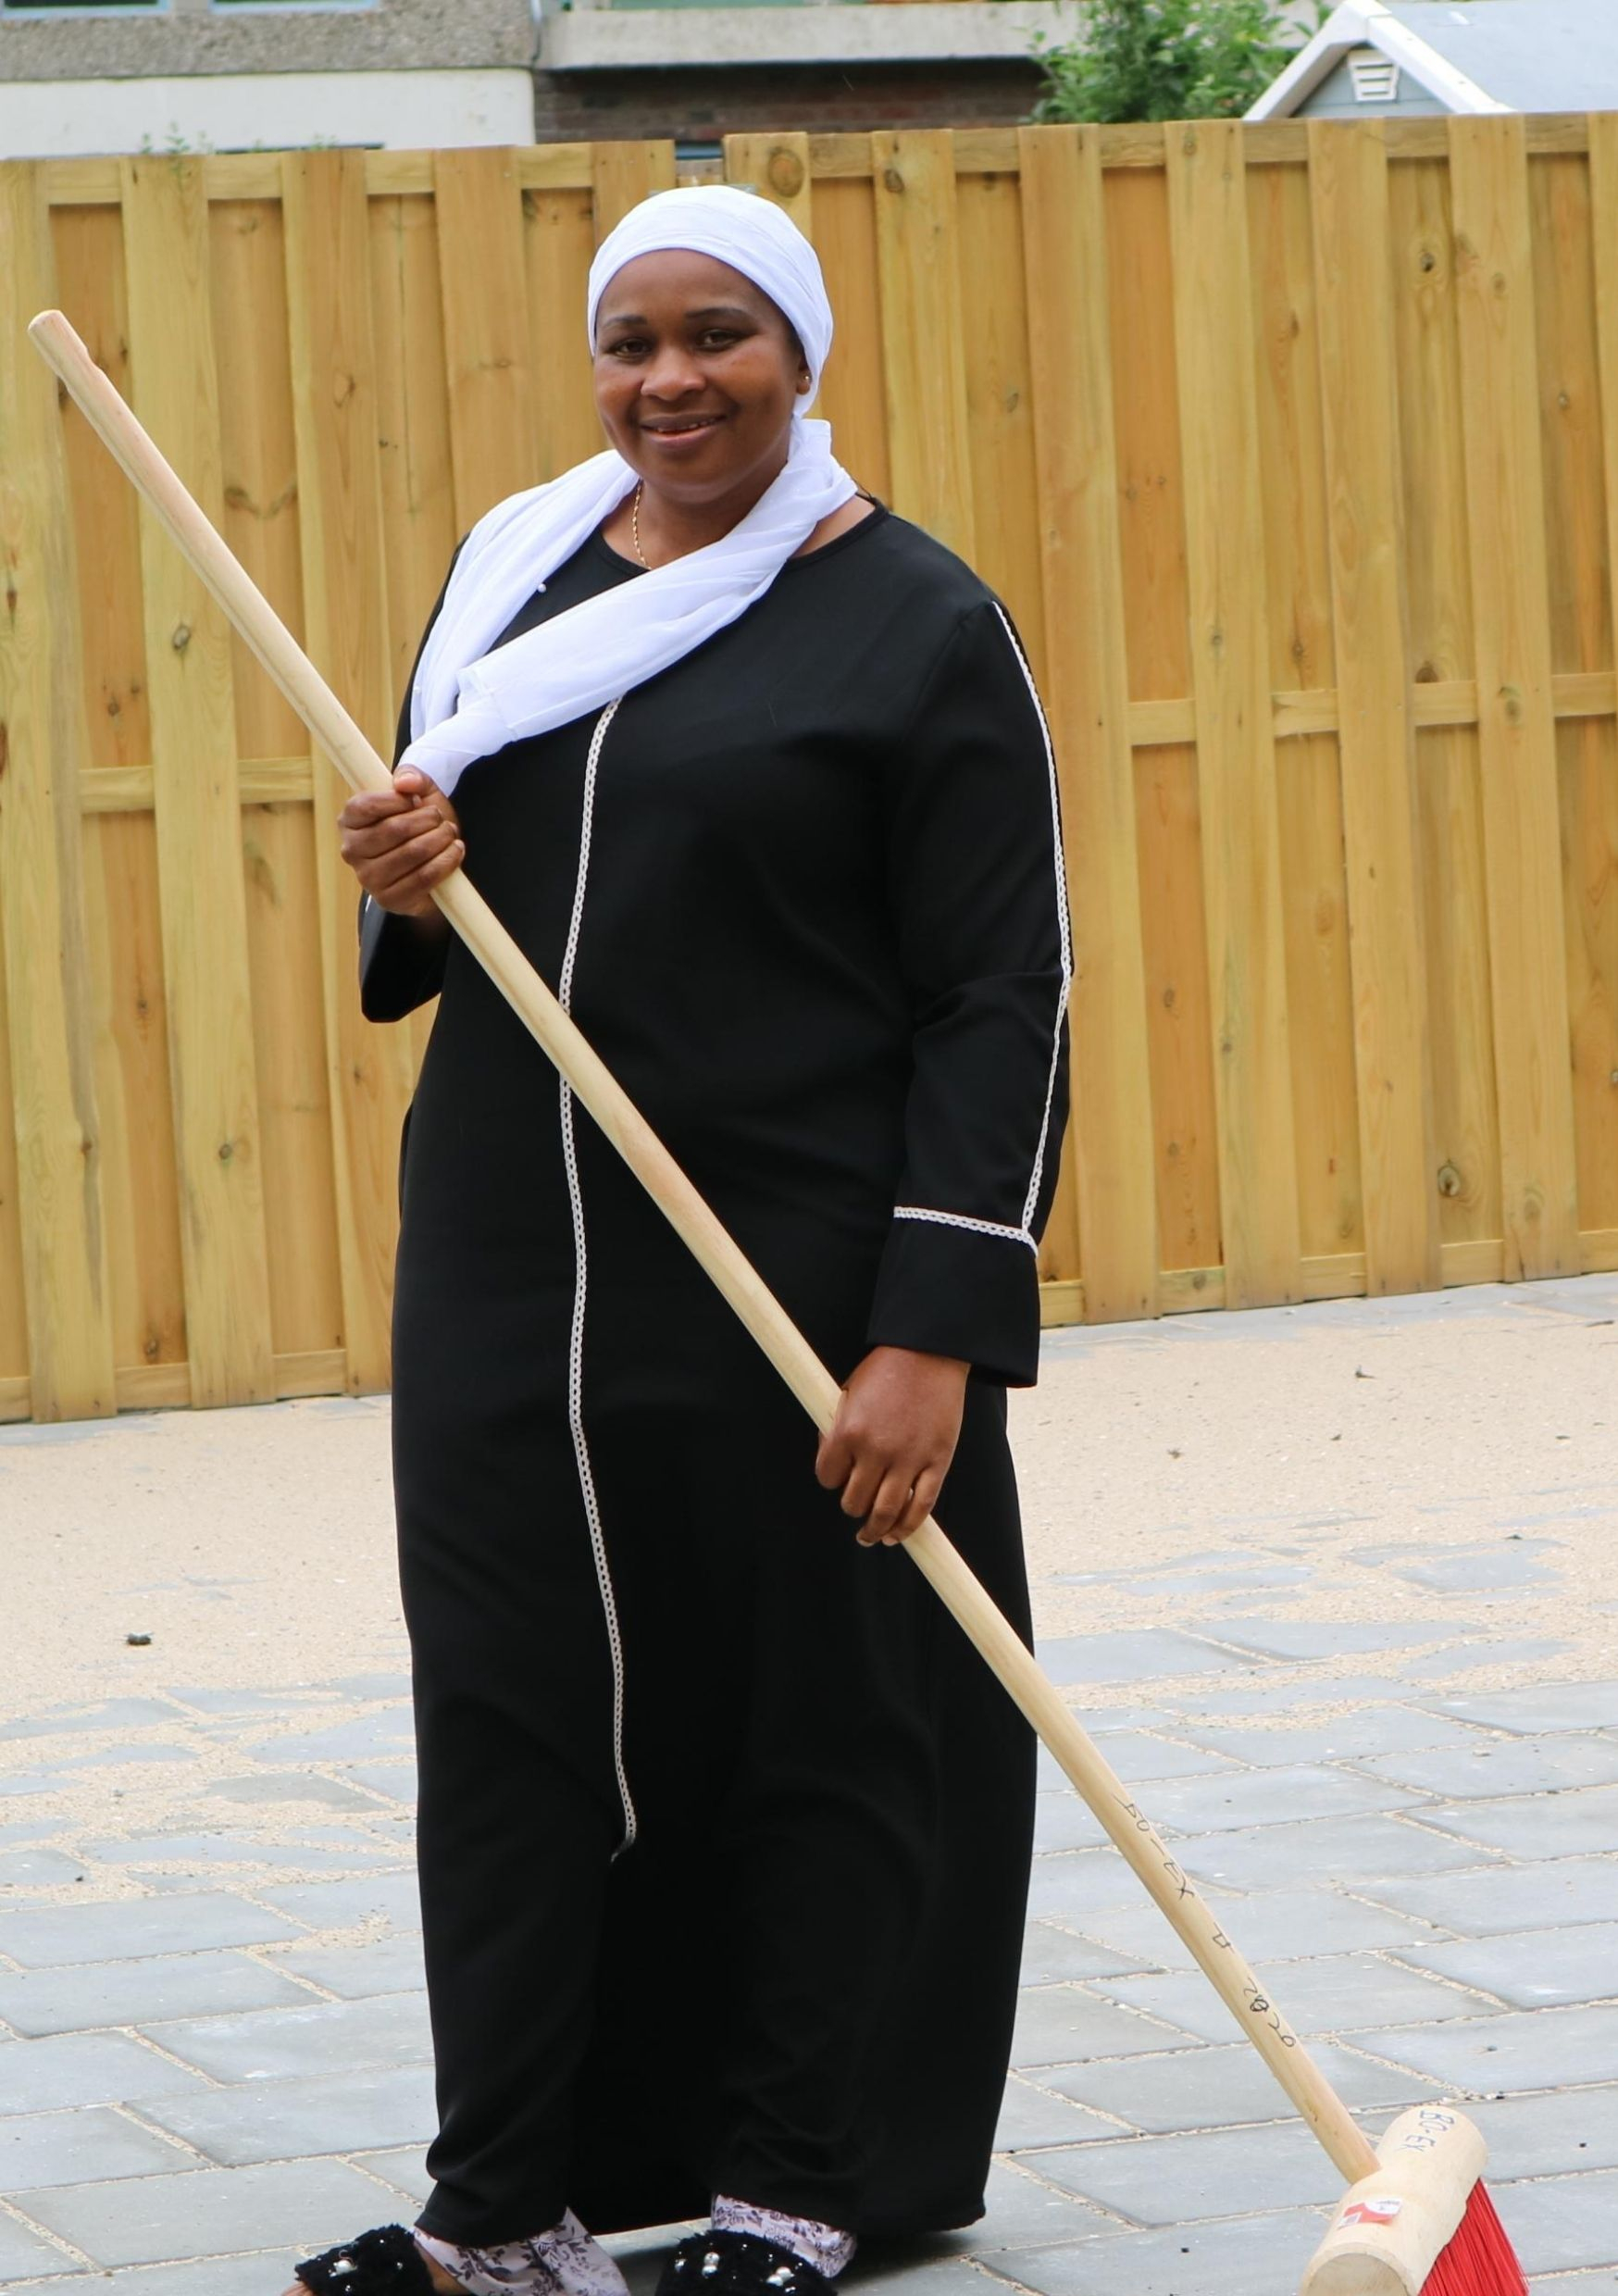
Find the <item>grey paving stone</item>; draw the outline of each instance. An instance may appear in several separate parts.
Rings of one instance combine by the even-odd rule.
[[[1358,1760],[1358,1767],[1395,1782],[1450,1798],[1487,1798],[1550,1791],[1570,1787],[1594,1787],[1618,1781],[1618,1741],[1573,1734],[1541,1741],[1482,1741],[1470,1732],[1465,1746],[1374,1754]]]
[[[422,2064],[382,2065],[314,2078],[254,2081],[231,2088],[153,2103],[143,2108],[146,2116],[219,2165],[232,2166],[261,2162],[427,2143],[437,2127],[431,2066]]]
[[[1325,2227],[1325,2211],[1288,2210],[1215,2222],[1190,2223],[1167,2230],[1105,2236],[1060,2248],[1015,2252],[982,2259],[996,2274],[1043,2296],[1251,2296],[1294,2288]]]
[[[392,1701],[410,1698],[413,1684],[408,1673],[398,1672],[392,1673],[379,1672],[366,1675],[345,1677],[319,1687],[344,1697],[357,1701],[376,1699]]]
[[[274,1885],[255,1892],[263,1902],[316,1931],[340,1930],[379,1922],[405,1930],[420,1928],[419,1894],[413,1869],[341,1881],[299,1885]]]
[[[1430,1591],[1461,1593],[1537,1589],[1554,1584],[1559,1575],[1546,1558],[1562,1545],[1560,1541],[1505,1535],[1485,1541],[1451,1545],[1424,1552],[1411,1545],[1374,1547],[1351,1551],[1350,1559]]]
[[[1436,1642],[1467,1630],[1461,1622],[1438,1620],[1419,1624],[1347,1620],[1276,1621],[1255,1618],[1222,1618],[1218,1628],[1219,1639],[1268,1658],[1297,1660],[1333,1659],[1396,1651]]]
[[[0,2214],[0,2282],[19,2281],[57,2275],[81,2275],[85,2269],[77,2260],[8,2215]]]
[[[1490,2004],[1476,1996],[1364,1954],[1299,1960],[1258,1972],[1285,2016],[1302,2036],[1367,2032],[1383,2026],[1476,2017],[1488,2013]],[[1096,1990],[1123,2003],[1148,2011],[1212,2043],[1227,2041],[1235,2028],[1231,2016],[1201,1973],[1188,1970],[1170,1974],[1094,1980]]]
[[[349,1783],[326,1778],[315,1772],[272,1772],[265,1771],[218,1780],[202,1790],[206,1795],[234,1805],[312,1804],[357,1811],[369,1806],[367,1795]]]
[[[1086,1915],[1134,1903],[1141,1895],[1140,1885],[1121,1857],[1111,1846],[1100,1849],[1037,1857],[1032,1866],[1027,1908],[1030,1918],[1052,1917],[1095,1934]]]
[[[1618,2266],[1618,2170],[1560,2177],[1547,2182],[1489,2186],[1502,2222],[1526,2272],[1537,2274],[1598,2265]]]
[[[1475,1635],[1467,1643],[1413,1658],[1403,1668],[1407,1683],[1413,1690],[1424,1690],[1430,1684],[1443,1682],[1477,1670],[1540,1663],[1566,1653],[1573,1645],[1560,1640],[1492,1641]]]
[[[200,1758],[192,1748],[165,1743],[138,1744],[116,1747],[61,1760],[56,1766],[61,1772],[68,1772],[88,1768],[126,1767],[156,1764],[193,1763]]]
[[[1186,2048],[1187,2038],[1170,2026],[1064,1986],[1025,1989],[1019,1995],[1011,2061],[1018,2069],[1067,2063],[1075,2060]]]
[[[69,1965],[266,1942],[297,1934],[294,1925],[281,1916],[224,1891],[91,1904],[61,1906],[0,1914],[0,1953],[30,1968]]]
[[[1486,2094],[1561,2088],[1572,2079],[1589,2084],[1618,2081],[1618,2007],[1572,2007],[1498,2014],[1478,2022],[1427,2028],[1397,2028],[1377,2034],[1375,2042],[1377,2054],[1453,2088],[1460,2087]]]
[[[869,2242],[840,2286],[860,2290],[860,2296],[983,2296],[993,2286],[969,2259],[970,2252],[955,2252],[960,2243],[952,2240],[949,2252],[939,2253],[919,2242]],[[647,2290],[637,2290],[633,2273],[629,2275],[631,2296],[647,2296]]]
[[[143,1697],[109,1699],[93,1706],[63,1709],[0,1724],[0,1741],[93,1732],[111,1733],[163,1725],[172,1726],[178,1718],[175,1705],[164,1700]]]
[[[1104,1832],[1085,1803],[1070,1791],[1047,1791],[1037,1793],[1034,1849],[1039,1855],[1096,1845],[1107,1840]]]
[[[289,2247],[305,2255],[374,2220],[378,2188],[344,2163],[299,2160],[236,2170],[201,2169],[180,2174],[56,2188],[30,2194],[27,2212],[106,2267],[167,2262],[249,2250]]]
[[[1176,1842],[1176,1855],[1197,1881],[1244,1890],[1260,1890],[1319,1878],[1358,1890],[1380,1877],[1450,1871],[1486,1863],[1487,1853],[1453,1837],[1425,1830],[1393,1816],[1374,1814],[1351,1818],[1334,1818],[1183,1838]]]
[[[347,1840],[323,1843],[260,1840],[245,1829],[232,1828],[228,1835],[177,1834],[87,1842],[85,1853],[97,1863],[143,1868],[221,1866],[248,1869],[285,1869],[309,1878],[332,1878],[398,1865],[398,1851],[369,1841],[355,1830]]]
[[[419,1933],[392,1933],[357,1947],[299,1947],[277,1953],[272,1966],[307,1978],[343,1999],[355,1999],[419,1990],[424,1982],[422,1942]],[[1101,1973],[1077,1968],[1051,1974],[1085,1976]],[[1077,1951],[1083,1950],[1083,1940],[1070,1940]]]
[[[424,2001],[418,1994],[402,1993],[354,2001],[317,2003],[306,2008],[267,2010],[233,2017],[201,2018],[163,2023],[147,2028],[154,2042],[181,2060],[223,2081],[304,2078],[348,2069],[419,2062],[431,2056]]]
[[[1229,2046],[1205,2048],[1189,2056],[1139,2058],[1052,2068],[1040,2077],[1051,2087],[1098,2112],[1111,2115],[1153,2135],[1226,2128],[1236,2124],[1296,2120],[1296,2111],[1251,2044],[1234,2040]],[[1379,2065],[1354,2052],[1327,2044],[1310,2052],[1350,2110],[1402,2109],[1438,2093],[1436,2086],[1408,2072]],[[1237,2029],[1226,2015],[1229,2035]]]
[[[1193,1778],[1162,1783],[1141,1800],[1147,1815],[1161,1828],[1179,1835],[1221,1832],[1397,1810],[1411,1805],[1416,1799],[1404,1790],[1377,1781],[1363,1779],[1349,1771],[1306,1765],[1289,1768],[1263,1768],[1215,1778]]]
[[[1338,1678],[1318,1676],[1304,1681],[1286,1678],[1214,1691],[1186,1691],[1170,1688],[1161,1693],[1163,1703],[1179,1712],[1212,1718],[1295,1716],[1328,1709],[1335,1712],[1350,1707],[1401,1702],[1411,1694],[1402,1681],[1388,1677]]]
[[[1043,2152],[1039,2172],[1062,2187],[1144,2226],[1183,2226],[1203,2219],[1249,2214],[1253,2197],[1263,2194],[1282,2207],[1329,2204],[1341,2193],[1341,2181],[1313,2137],[1295,2119],[1238,2129],[1135,2139]]]
[[[994,2140],[995,2152],[1014,2152],[1101,2139],[1116,2139],[1121,2133],[1116,2122],[1063,2097],[1054,2096],[1014,2074],[1008,2077]]]
[[[424,2204],[432,2189],[433,2179],[426,2173],[424,2149],[418,2144],[355,2156],[357,2161],[376,2175],[384,2177],[418,2205]]]
[[[1499,1997],[1518,2008],[1574,2004],[1618,1998],[1618,1920],[1399,1950],[1403,1960]]]
[[[1411,1706],[1375,1705],[1301,1728],[1219,1728],[1196,1719],[1182,1726],[1196,1741],[1246,1765],[1268,1766],[1351,1759],[1363,1767],[1373,1766],[1364,1757],[1406,1754],[1426,1748],[1475,1749],[1488,1742],[1461,1724]],[[1404,1779],[1392,1764],[1379,1772],[1400,1782],[1419,1783],[1418,1778]]]
[[[122,2268],[116,2276],[115,2296],[269,2296],[291,2284],[295,2265],[307,2252],[305,2247],[289,2247],[282,2253],[258,2252],[244,2255],[216,2257],[193,2262]]]
[[[85,1877],[84,1860],[49,1846],[18,1847],[0,1854],[0,1890],[49,1888],[81,1881]]]
[[[71,2034],[0,2043],[0,2092],[8,2112],[20,2114],[47,2112],[90,2104],[142,2102],[201,2086],[197,2076],[125,2034]]]
[[[1471,1937],[1612,1920],[1618,1902],[1618,1863],[1601,1858],[1565,1859],[1533,1867],[1479,1866],[1462,1875],[1434,1878],[1413,1876],[1381,1878],[1360,1885],[1364,1894],[1380,1903]]]
[[[1611,1786],[1563,1790],[1542,1794],[1494,1801],[1475,1801],[1427,1808],[1423,1812],[1425,1822],[1467,1841],[1528,1860],[1551,1860],[1606,1851],[1618,1844],[1618,1787]]]
[[[0,2019],[25,2036],[34,2037],[227,2011],[239,2012],[308,2002],[306,1990],[242,1953],[207,1952],[0,1976]]]
[[[414,1752],[414,1724],[412,1708],[407,1704],[358,1716],[318,1731],[272,1738],[249,1746],[246,1750],[256,1759],[271,1765],[309,1762],[340,1762],[385,1756],[391,1758]]]
[[[1057,1638],[1037,1645],[1040,1664],[1058,1686],[1132,1682],[1251,1670],[1254,1662],[1207,1641],[1171,1628],[1146,1628]]]
[[[1008,2249],[1081,2238],[1106,2228],[1107,2219],[1099,2212],[1014,2165],[996,2161],[991,2166],[986,2186],[986,2216],[969,2230],[971,2246]]]
[[[204,1715],[225,1718],[280,1715],[291,1704],[317,1703],[321,1694],[314,1686],[301,1685],[289,1688],[269,1689],[241,1687],[221,1688],[210,1686],[171,1688],[168,1695],[182,1704]]]
[[[1537,2092],[1469,2104],[1466,2111],[1483,2133],[1489,2147],[1488,2175],[1492,2181],[1618,2167],[1618,2087]]]
[[[23,2193],[40,2187],[171,2172],[196,2165],[186,2151],[106,2107],[88,2107],[41,2115],[6,2115],[0,2117],[0,2192]]]
[[[1315,1953],[1337,1953],[1434,1940],[1432,1927],[1407,1915],[1324,1889],[1280,1889],[1245,1898],[1214,1890],[1203,1894],[1226,1920],[1244,1953],[1257,1962],[1283,1964]],[[1088,1937],[1161,1969],[1189,1967],[1189,1958],[1157,1907],[1143,1899],[1132,1905],[1083,1917],[1080,1925]]]
[[[0,1778],[0,1800],[19,1800],[57,1791],[57,1781],[54,1775],[44,1772],[16,1774]]]
[[[394,1801],[414,1806],[418,1797],[417,1766],[414,1763],[389,1763],[372,1762],[345,1765],[345,1776],[376,1793],[386,1795]]]
[[[1618,1681],[1608,1680],[1558,1685],[1532,1685],[1491,1693],[1447,1698],[1438,1702],[1441,1712],[1491,1728],[1530,1735],[1566,1730],[1578,1731],[1618,1727]]]
[[[1120,1730],[1103,1733],[1090,1732],[1102,1740],[1101,1750],[1111,1766],[1126,1782],[1209,1775],[1235,1767],[1221,1754],[1137,1730]],[[1058,1770],[1052,1782],[1066,1788],[1066,1782]]]

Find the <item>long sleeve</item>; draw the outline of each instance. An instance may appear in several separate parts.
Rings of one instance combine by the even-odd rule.
[[[1037,1245],[1052,1202],[1066,1107],[1066,1008],[1071,956],[1053,759],[1042,711],[1009,619],[992,600],[966,612],[938,661],[890,768],[888,810],[889,897],[915,1014],[914,1067],[905,1116],[905,1163],[875,1293],[867,1341],[966,1358],[981,1375],[1021,1386],[1037,1378],[1039,1333]]]
[[[362,893],[358,911],[360,1001],[363,1017],[374,1022],[398,1021],[439,993],[442,986],[448,942],[444,934],[429,938],[417,931],[413,919],[389,912]],[[410,697],[417,668],[414,664],[402,705],[392,761],[396,766],[410,739]],[[442,590],[424,630],[417,661],[443,601]]]

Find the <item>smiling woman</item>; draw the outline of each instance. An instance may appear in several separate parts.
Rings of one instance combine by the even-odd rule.
[[[442,2122],[423,2216],[300,2266],[317,2296],[429,2289],[622,2296],[618,2273],[589,2233],[712,2215],[674,2252],[662,2294],[823,2296],[863,2235],[957,2226],[978,2216],[1009,2043],[1031,1832],[1033,1752],[1026,1728],[919,1577],[881,1554],[937,1510],[997,1602],[1027,1630],[1027,1603],[1002,1390],[1035,1376],[1037,1256],[1063,1122],[1069,948],[1051,753],[1038,700],[1005,611],[966,567],[859,490],[809,410],[832,333],[814,252],[776,208],[719,189],[666,193],[632,212],[598,252],[588,314],[606,453],[490,513],[462,545],[417,665],[392,795],[349,801],[342,847],[362,882],[362,997],[372,1019],[394,1019],[442,991],[407,1130],[394,1326],[394,1482],[421,1759],[419,1856]],[[432,905],[431,888],[462,863],[845,1386],[841,1413],[815,1453],[790,1398]]]

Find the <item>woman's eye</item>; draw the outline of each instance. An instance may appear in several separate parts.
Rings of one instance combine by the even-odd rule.
[[[722,349],[730,346],[741,339],[736,331],[716,329],[705,331],[700,340],[703,347],[710,349]]]

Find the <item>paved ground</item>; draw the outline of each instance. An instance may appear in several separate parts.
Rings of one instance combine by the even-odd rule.
[[[1492,2185],[1537,2290],[1618,2287],[1618,1279],[1052,1335],[1042,1388],[1014,1404],[1045,1657],[1109,1751],[1368,2125],[1423,2096],[1466,2097],[1493,2145]],[[9,2288],[111,2272],[127,2296],[275,2296],[295,2254],[409,2208],[431,2115],[411,1866],[409,1716],[389,1554],[386,1403],[129,1417],[110,1427],[0,1431],[8,1637],[0,1724],[0,2281]],[[970,2236],[861,2260],[864,2282],[902,2278],[907,2296],[982,2296],[985,2277],[1043,2296],[1279,2296],[1295,2286],[1335,2178],[1082,1808],[1052,1772],[1043,1793],[1023,2008],[987,2220]],[[620,2242],[643,2287],[666,2238]]]

